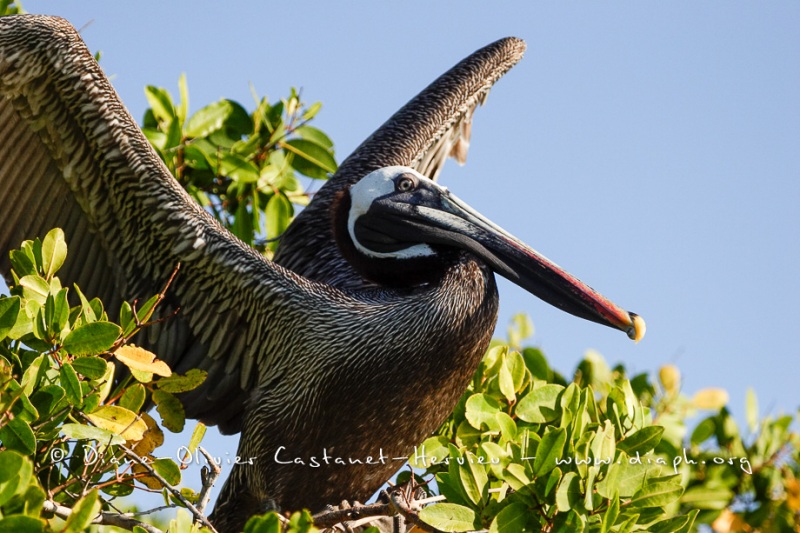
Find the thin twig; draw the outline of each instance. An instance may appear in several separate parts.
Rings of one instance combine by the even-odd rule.
[[[409,522],[420,529],[429,533],[445,533],[440,530],[428,524],[420,519],[417,510],[411,506],[415,503],[413,497],[409,503],[403,491],[393,491],[390,493],[386,493],[394,509],[400,514]]]
[[[93,519],[92,523],[95,524],[115,526],[131,531],[137,526],[143,529],[149,533],[163,533],[161,530],[151,525],[132,518],[131,514],[125,514],[105,512],[101,512],[98,516]],[[54,514],[63,519],[68,519],[73,512],[71,508],[57,504],[51,500],[45,500],[43,507],[44,511]]]
[[[375,503],[366,505],[359,505],[344,509],[335,509],[323,511],[312,516],[315,526],[320,528],[331,527],[342,522],[354,520],[359,520],[366,517],[373,517],[388,516],[392,514],[392,506],[387,503]]]
[[[199,495],[197,509],[202,513],[210,500],[210,493],[211,489],[221,474],[221,468],[216,463],[208,451],[198,445],[198,450],[204,455],[208,462],[208,466],[203,468],[201,471],[201,476],[202,488]]]
[[[118,447],[124,451],[126,455],[145,468],[151,476],[158,480],[162,485],[167,490],[191,512],[194,516],[196,521],[200,522],[204,526],[210,529],[212,532],[217,533],[217,531],[205,515],[201,512],[181,494],[179,490],[175,488],[170,484],[159,474],[153,468],[150,464],[126,446],[119,443]]]

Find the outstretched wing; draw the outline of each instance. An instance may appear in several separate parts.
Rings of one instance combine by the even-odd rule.
[[[340,255],[332,235],[330,220],[330,209],[335,195],[375,169],[393,165],[410,166],[433,180],[437,177],[447,157],[451,156],[461,163],[465,162],[470,136],[472,116],[478,105],[484,101],[493,84],[522,58],[525,48],[524,41],[514,38],[504,38],[478,50],[460,62],[432,83],[398,111],[366,140],[343,162],[334,176],[322,187],[308,207],[301,212],[281,238],[275,261],[304,276],[340,287],[361,287],[366,283]]]
[[[246,394],[256,379],[255,366],[269,368],[264,346],[276,335],[290,335],[302,310],[293,297],[300,291],[319,293],[305,280],[268,261],[223,229],[180,188],[144,137],[73,27],[63,19],[39,16],[0,17],[0,268],[7,277],[10,267],[7,253],[25,239],[43,235],[52,227],[63,227],[70,250],[61,280],[77,283],[87,295],[101,297],[113,317],[123,299],[143,298],[159,292],[178,262],[182,268],[169,295],[171,308],[181,307],[178,316],[143,332],[148,337],[136,340],[154,350],[179,372],[195,367],[207,369],[210,375],[203,387],[184,400],[188,415],[219,425],[223,431],[238,431]]]

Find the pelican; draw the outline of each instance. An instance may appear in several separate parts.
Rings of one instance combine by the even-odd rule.
[[[636,341],[644,334],[644,320],[616,305],[485,218],[434,180],[448,154],[464,160],[473,112],[493,84],[523,56],[524,42],[513,38],[502,39],[470,55],[413,98],[352,153],[288,229],[272,262],[239,241],[189,198],[154,152],[73,27],[63,19],[41,16],[0,17],[0,269],[9,273],[8,249],[55,226],[65,229],[71,255],[61,278],[102,299],[112,311],[124,300],[157,293],[179,262],[182,266],[162,313],[180,307],[180,314],[147,330],[139,342],[157,353],[178,372],[200,367],[209,373],[204,386],[182,397],[188,415],[241,435],[238,454],[246,463],[233,467],[211,518],[220,531],[239,531],[249,516],[271,508],[320,508],[343,497],[365,499],[402,465],[389,459],[407,454],[444,420],[460,397],[487,347],[497,319],[498,297],[494,274],[502,275],[538,297],[573,315],[621,330]],[[343,467],[335,458],[355,462]]]

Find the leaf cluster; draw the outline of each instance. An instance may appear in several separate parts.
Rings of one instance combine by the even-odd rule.
[[[332,142],[324,132],[309,124],[321,108],[320,102],[307,106],[302,102],[299,92],[292,88],[288,97],[272,104],[266,98],[254,96],[257,108],[250,114],[240,103],[227,99],[218,100],[188,116],[188,89],[185,76],[181,76],[178,83],[180,99],[176,104],[168,90],[152,86],[146,87],[145,94],[150,105],[144,114],[143,131],[171,172],[193,198],[239,238],[268,254],[277,246],[277,240],[292,220],[295,205],[304,206],[309,202],[309,194],[300,179],[300,175],[317,180],[324,180],[337,169]]]
[[[62,230],[52,230],[42,239],[23,242],[20,249],[10,252],[12,281],[9,295],[0,298],[0,530],[27,531],[48,531],[48,525],[43,519],[43,505],[72,509],[66,518],[69,531],[81,531],[96,517],[99,509],[112,510],[114,499],[131,494],[136,487],[163,492],[168,504],[174,499],[170,489],[181,483],[181,469],[174,459],[153,455],[164,440],[162,427],[178,432],[183,430],[185,419],[182,405],[175,394],[196,388],[205,378],[204,371],[194,370],[182,376],[175,374],[153,354],[129,343],[136,333],[146,327],[163,295],[155,295],[139,306],[122,303],[118,323],[110,322],[101,300],[87,298],[76,285],[74,291],[76,305],[70,305],[70,289],[62,286],[56,274],[66,259],[67,247]],[[161,424],[142,410],[151,401],[163,419]],[[202,437],[204,427],[200,424],[187,448],[193,451]],[[196,497],[188,488],[182,494],[189,502]]]
[[[680,373],[674,366],[663,367],[657,383],[644,373],[629,379],[622,365],[611,369],[599,354],[590,351],[576,368],[571,383],[551,368],[541,351],[533,347],[519,348],[520,341],[533,330],[528,319],[516,316],[508,334],[513,343],[495,342],[478,369],[470,387],[439,432],[418,446],[411,465],[423,469],[446,501],[422,509],[419,517],[441,531],[469,531],[487,529],[492,532],[559,531],[625,532],[632,531],[693,532],[699,523],[713,524],[717,531],[738,531],[744,524],[772,531],[795,527],[798,510],[798,436],[789,429],[793,417],[758,420],[753,398],[747,403],[752,440],[747,446],[726,406],[727,394],[718,389],[705,389],[690,399],[680,393]],[[697,424],[687,442],[687,419],[699,410],[715,411]]]

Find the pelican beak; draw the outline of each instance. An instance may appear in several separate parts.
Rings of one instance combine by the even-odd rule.
[[[547,302],[573,315],[623,331],[636,343],[645,335],[645,322],[640,316],[624,310],[542,255],[487,219],[442,187],[429,180],[425,180],[413,197],[405,199],[402,209],[395,201],[391,216],[394,235],[402,239],[421,241],[433,245],[453,246],[470,251],[484,260],[494,271]]]

